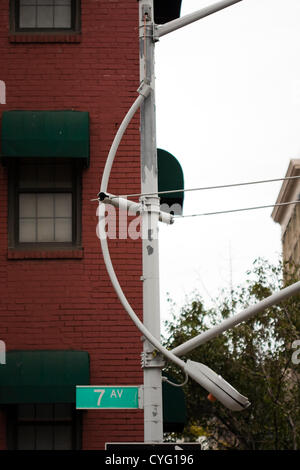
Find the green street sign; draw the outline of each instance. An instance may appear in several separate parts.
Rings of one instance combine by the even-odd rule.
[[[76,409],[136,409],[141,408],[141,387],[137,386],[103,386],[76,386]]]

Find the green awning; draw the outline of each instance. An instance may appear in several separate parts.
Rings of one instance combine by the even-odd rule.
[[[175,387],[164,381],[162,385],[163,393],[163,428],[164,432],[182,432],[187,420],[185,398],[182,388]],[[175,382],[173,378],[169,379],[174,382]]]
[[[76,403],[76,385],[90,385],[89,364],[89,353],[84,351],[56,350],[36,350],[34,351],[7,351],[6,356],[6,365],[0,365],[0,404],[43,403]],[[163,419],[165,432],[181,432],[186,422],[186,411],[184,391],[163,381]]]
[[[89,113],[78,111],[17,111],[3,111],[2,118],[1,145],[2,148],[1,155],[4,160],[11,157],[57,157],[80,158],[84,160],[86,167],[89,163]]]
[[[184,178],[181,166],[177,159],[170,153],[162,149],[157,149],[158,173],[158,191],[172,191],[178,189],[184,189]],[[160,205],[168,205],[169,207],[173,206],[173,211],[175,215],[180,215],[182,212],[184,197],[184,192],[174,192],[176,193],[160,194]],[[162,208],[163,211],[170,212],[166,209]]]
[[[45,351],[37,350],[35,351],[10,351],[6,353],[6,365],[0,365],[0,404],[25,403],[75,403],[76,393],[76,385],[89,385],[89,353],[81,351],[71,351],[67,350],[59,351]]]

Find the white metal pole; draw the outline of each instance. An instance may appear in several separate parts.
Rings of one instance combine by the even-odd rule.
[[[202,9],[169,22],[162,25],[157,26],[156,30],[156,34],[159,38],[167,34],[183,27],[219,11],[240,2],[241,0],[222,0],[210,5],[202,8]]]
[[[177,356],[181,356],[191,351],[197,347],[218,336],[227,330],[232,328],[240,323],[249,319],[265,309],[282,301],[283,300],[300,293],[300,281],[297,282],[266,298],[254,305],[247,308],[241,312],[225,320],[221,323],[189,340],[183,344],[173,349],[172,353]]]
[[[154,56],[154,41],[153,37],[154,27],[154,15],[153,0],[140,0],[139,5],[140,68],[140,82],[151,86],[151,92],[141,105],[141,193],[156,193],[158,189],[157,154],[156,139],[155,98]],[[160,341],[160,311],[158,233],[159,207],[159,196],[145,196],[142,201],[145,209],[142,216],[143,232],[142,248],[143,256],[143,324],[155,338]],[[144,442],[163,442],[162,383],[161,376],[161,366],[155,365],[155,361],[151,363],[151,355],[155,356],[153,345],[145,338],[144,345],[144,357],[150,358],[150,362],[144,367]]]

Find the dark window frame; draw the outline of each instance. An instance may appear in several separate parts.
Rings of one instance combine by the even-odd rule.
[[[69,424],[71,425],[71,434],[72,448],[67,450],[81,450],[82,446],[82,415],[84,414],[76,409],[74,404],[68,404],[71,408],[71,413],[69,418],[59,419],[54,419],[55,405],[61,405],[61,403],[38,403],[24,404],[6,405],[6,414],[7,446],[7,450],[23,450],[18,448],[18,426],[38,426],[36,427],[45,426],[57,426]],[[24,406],[25,405],[34,406],[35,414],[36,415],[37,406],[49,405],[52,406],[53,412],[53,419],[40,419],[32,418],[24,419],[20,418],[18,413],[20,405]],[[54,444],[54,429],[52,437]],[[29,450],[39,450],[34,448]]]
[[[8,248],[15,250],[37,250],[41,251],[48,250],[56,250],[77,249],[81,248],[81,216],[82,204],[81,200],[82,190],[82,163],[80,159],[48,158],[33,159],[27,158],[11,158],[8,163]],[[72,192],[72,242],[19,242],[19,194],[27,192],[30,193],[62,193],[61,188],[29,188],[26,190],[20,188],[19,181],[19,166],[22,164],[31,164],[46,165],[55,163],[62,164],[71,163],[72,167],[72,189],[68,189],[64,192]]]
[[[43,34],[66,34],[79,33],[81,28],[81,0],[71,0],[71,28],[20,28],[19,24],[20,12],[20,4],[19,0],[10,0],[10,28],[12,33],[16,33]]]

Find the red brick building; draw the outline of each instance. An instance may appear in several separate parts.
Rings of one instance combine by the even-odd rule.
[[[0,104],[1,131],[0,202],[0,338],[6,345],[6,364],[0,364],[0,449],[102,449],[108,441],[143,441],[143,411],[78,411],[75,407],[75,384],[140,385],[143,379],[140,358],[142,347],[140,334],[120,305],[106,272],[96,231],[97,219],[97,203],[90,201],[97,196],[106,158],[117,128],[137,95],[139,83],[138,24],[138,1],[132,0],[4,0],[0,10],[0,79],[5,85],[6,95],[5,104]],[[140,192],[140,152],[139,115],[133,119],[120,146],[111,177],[110,192],[119,194]],[[140,240],[110,240],[111,254],[118,277],[131,304],[142,317],[141,250]],[[179,15],[180,2],[155,2],[157,22],[163,22]]]

